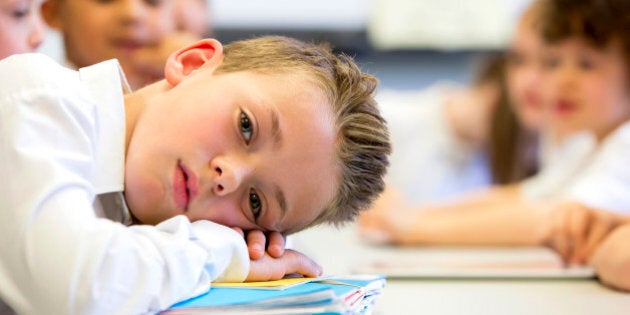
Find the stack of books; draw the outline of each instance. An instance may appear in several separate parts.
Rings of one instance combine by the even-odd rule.
[[[385,284],[385,276],[363,275],[348,275],[342,276],[311,278],[289,278],[275,281],[235,283],[213,283],[212,287],[207,293],[176,304],[162,314],[325,314],[371,314],[376,298],[381,294]]]

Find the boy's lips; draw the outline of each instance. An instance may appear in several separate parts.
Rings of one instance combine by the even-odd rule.
[[[197,196],[198,192],[197,179],[194,173],[187,168],[181,161],[178,161],[175,171],[173,182],[173,195],[174,201],[178,209],[184,212],[188,210],[188,206],[191,201]]]

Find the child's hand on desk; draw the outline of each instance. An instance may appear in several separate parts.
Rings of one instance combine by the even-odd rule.
[[[266,253],[260,258],[250,261],[250,270],[248,275],[246,281],[261,281],[278,280],[289,274],[300,274],[306,277],[319,277],[322,273],[322,269],[319,265],[302,253],[290,249],[286,249],[281,257],[273,257]]]
[[[589,262],[595,269],[601,281],[610,286],[628,291],[630,291],[630,246],[628,246],[628,240],[630,240],[630,224],[626,224],[616,229],[605,238],[595,251]]]
[[[269,232],[268,235],[259,230],[252,230],[245,232],[241,229],[236,227],[232,228],[245,237],[249,253],[250,259],[255,260],[262,258],[266,252],[272,257],[277,258],[282,256],[285,250],[285,238],[280,232]]]
[[[364,211],[358,218],[359,230],[362,239],[366,240],[371,243],[382,244],[386,243],[401,244],[412,242],[411,237],[413,230],[419,230],[419,227],[415,226],[413,216],[415,212],[400,193],[392,189],[387,189],[374,203],[372,207],[368,211]]]
[[[547,222],[548,226],[544,243],[549,246],[557,252],[567,264],[585,264],[587,260],[606,236],[615,228],[629,219],[625,217],[611,212],[593,209],[589,208],[577,203],[562,203],[550,211]]]

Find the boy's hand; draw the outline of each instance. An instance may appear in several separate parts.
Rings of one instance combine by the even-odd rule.
[[[279,258],[284,254],[285,248],[285,238],[280,232],[269,232],[268,235],[259,230],[252,230],[245,232],[241,229],[237,227],[232,228],[245,237],[249,253],[250,259],[255,260],[262,258],[266,251],[272,258]]]
[[[316,263],[302,253],[290,249],[286,249],[281,257],[273,257],[266,253],[259,259],[250,261],[250,271],[245,281],[262,281],[277,280],[282,278],[286,275],[295,273],[300,274],[306,277],[316,277],[322,275],[322,268]]]
[[[626,217],[606,211],[592,209],[577,203],[563,203],[552,209],[549,217],[549,226],[545,243],[557,252],[567,264],[585,264],[587,260],[593,253],[602,240],[615,228],[628,219]]]

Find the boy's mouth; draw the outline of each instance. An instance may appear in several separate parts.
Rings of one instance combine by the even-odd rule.
[[[195,174],[191,171],[183,164],[179,159],[175,170],[173,188],[173,194],[175,203],[178,209],[185,213],[188,209],[188,206],[198,193],[197,182]]]
[[[176,205],[177,209],[183,212],[187,211],[189,200],[189,190],[187,186],[187,176],[182,167],[181,166],[181,161],[178,161],[177,166],[175,170],[173,181],[173,198]]]

